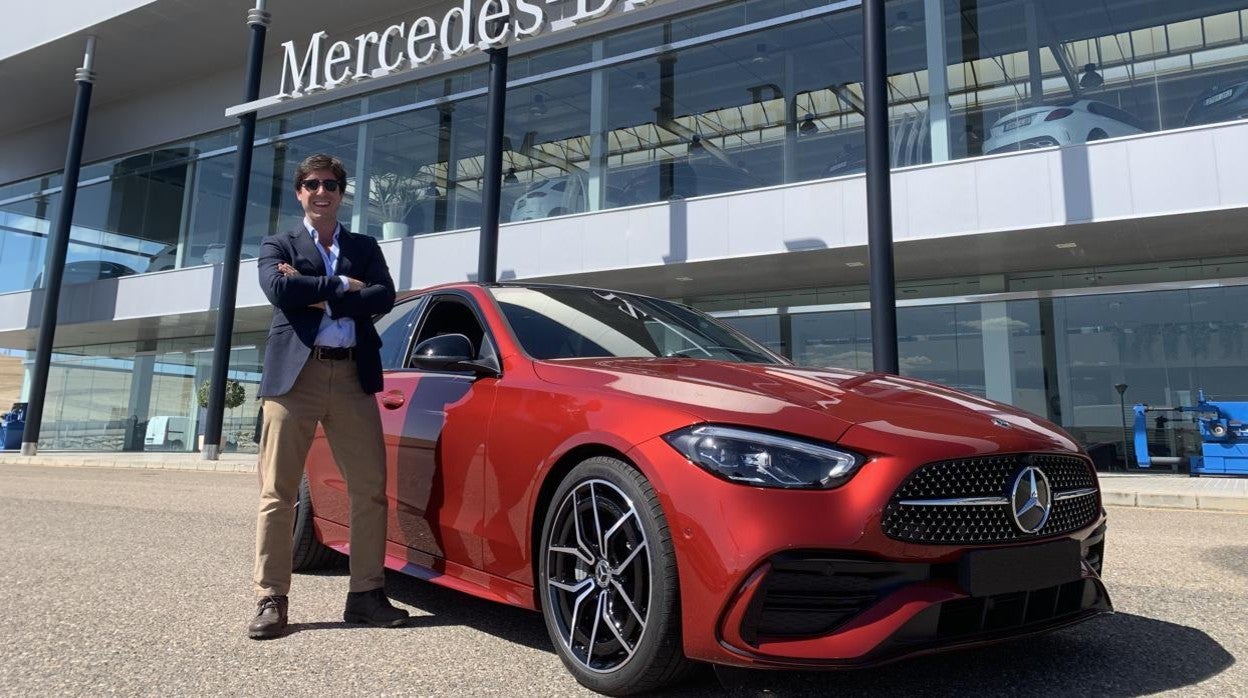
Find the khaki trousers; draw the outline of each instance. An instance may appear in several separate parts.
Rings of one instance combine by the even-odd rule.
[[[314,437],[317,423],[321,424],[347,488],[350,502],[350,591],[357,592],[381,588],[384,584],[384,558],[387,516],[385,451],[378,406],[373,396],[364,392],[359,384],[355,360],[321,360],[310,357],[289,393],[263,400],[264,419],[258,466],[260,493],[256,538],[255,587],[256,596],[287,595],[291,583],[294,510],[306,458]]]

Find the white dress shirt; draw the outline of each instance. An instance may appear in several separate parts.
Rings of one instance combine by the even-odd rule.
[[[356,342],[354,320],[350,318],[334,318],[327,302],[315,342],[317,346],[338,347],[354,347]],[[342,225],[337,225],[334,232],[332,244],[328,250],[321,245],[316,231],[305,216],[304,224],[322,258],[328,276],[335,276],[339,254],[339,235]],[[345,276],[337,275],[344,291],[350,287]]]

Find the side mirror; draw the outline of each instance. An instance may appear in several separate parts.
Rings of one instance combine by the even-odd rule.
[[[463,334],[444,334],[424,340],[414,350],[409,363],[418,369],[437,371],[469,371],[479,376],[486,375],[498,376],[497,368],[473,360],[474,349],[470,340]]]

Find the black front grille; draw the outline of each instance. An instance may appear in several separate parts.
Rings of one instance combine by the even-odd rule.
[[[1096,486],[1094,471],[1090,463],[1081,457],[1051,454],[1008,454],[927,464],[910,475],[895,492],[885,510],[882,523],[886,536],[906,542],[936,544],[992,544],[1068,533],[1091,524],[1098,514],[1098,499],[1094,492],[1063,499],[1064,494],[1094,490]],[[1038,467],[1048,478],[1054,500],[1050,515],[1042,529],[1026,534],[1015,525],[1009,500],[1015,477],[1027,465]],[[937,503],[942,500],[963,500],[972,498],[989,498],[995,502],[972,504]]]
[[[1037,590],[955,600],[940,604],[934,639],[938,641],[954,641],[1004,631],[1017,631],[1062,620],[1092,609],[1107,610],[1107,602],[1094,581],[1085,579]]]
[[[771,568],[745,619],[741,634],[748,642],[755,642],[758,637],[807,637],[824,635],[876,603],[879,599],[906,584],[930,578],[931,568],[928,564],[886,562],[835,558],[819,554],[785,553],[771,558]]]
[[[847,557],[844,553],[811,550],[782,553],[769,558],[770,567],[742,620],[740,636],[753,646],[765,639],[790,639],[826,636],[835,632],[894,592],[916,583],[939,581],[957,583],[957,564],[908,563]],[[1095,579],[1083,579],[1037,590],[960,598],[932,605],[904,625],[889,643],[893,648],[883,650],[886,654],[895,650],[907,653],[922,645],[956,642],[993,634],[1007,635],[1065,623],[1094,612],[1111,610],[1109,600]],[[1099,567],[1103,546],[1103,537],[1083,553],[1088,563]]]
[[[922,611],[900,628],[885,646],[876,651],[877,658],[907,655],[929,647],[939,647],[995,639],[1048,630],[1086,619],[1098,614],[1112,611],[1110,600],[1098,583],[1091,579],[1083,579],[1037,590],[957,599],[937,604]]]

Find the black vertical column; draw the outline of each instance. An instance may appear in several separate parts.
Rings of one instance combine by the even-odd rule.
[[[255,110],[241,115],[236,164],[233,181],[231,218],[227,236],[218,303],[212,368],[202,456],[204,460],[217,460],[220,452],[225,395],[234,322],[242,241],[252,162],[256,117]],[[251,30],[248,58],[244,102],[255,101],[259,95],[264,45],[270,14],[265,9],[266,0],[257,0],[256,8],[248,11],[247,22]]]
[[[485,209],[480,234],[478,280],[483,283],[494,283],[497,279],[497,258],[502,179],[503,139],[508,63],[508,49],[504,46],[489,51],[490,61],[487,105],[483,183],[483,202]]]
[[[1024,13],[1026,28],[1029,69],[1030,97],[1030,104],[1038,106],[1042,105],[1044,100],[1043,77],[1040,49],[1038,9],[1036,5],[1036,0],[1028,0],[1024,7]]]
[[[449,207],[451,200],[453,181],[456,175],[453,159],[452,141],[455,104],[450,102],[438,105],[439,117],[437,163],[444,163],[446,168],[445,189],[441,194],[437,193],[436,167],[432,188],[435,197],[433,231],[438,232],[447,230],[450,219]],[[445,78],[443,85],[443,97],[454,92],[452,78]]]
[[[659,55],[659,104],[656,111],[656,124],[663,128],[673,120],[675,115],[675,77],[676,55],[673,51]],[[660,161],[658,201],[667,201],[673,198],[675,191],[675,163],[670,156]],[[670,45],[672,36],[670,21],[663,24],[663,37],[664,45]]]
[[[895,374],[899,372],[897,337],[895,284],[891,212],[891,182],[886,71],[886,34],[884,14],[884,0],[864,0],[864,77],[868,240],[873,357],[874,371]]]
[[[96,38],[91,36],[87,38],[83,65],[74,72],[77,89],[62,182],[61,199],[51,231],[43,276],[43,306],[22,445],[21,455],[36,456],[56,328],[64,265],[66,260],[80,172],[83,147],[95,77],[93,69]]]

